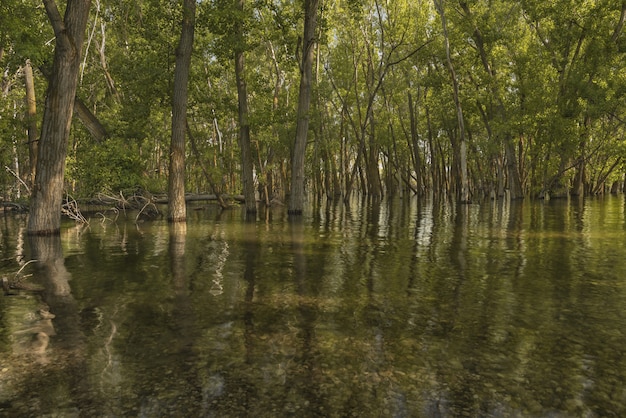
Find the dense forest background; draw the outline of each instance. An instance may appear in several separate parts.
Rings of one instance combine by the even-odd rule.
[[[312,51],[312,81],[304,164],[307,194],[345,200],[357,192],[375,197],[412,193],[446,194],[462,200],[583,195],[622,191],[626,169],[626,38],[623,29],[626,12],[626,0],[356,0],[316,1],[317,21],[313,51],[303,41],[304,8],[312,1],[254,0],[196,1],[194,40],[189,74],[185,129],[185,190],[190,193],[242,194],[245,158],[251,163],[257,197],[263,202],[284,201],[289,194],[303,56]],[[93,0],[89,12],[65,168],[65,191],[76,198],[129,193],[139,188],[155,193],[167,191],[176,60],[183,17],[183,2],[160,0]],[[34,161],[54,51],[55,35],[44,5],[34,0],[4,0],[0,5],[0,198],[6,201],[27,200],[34,177]],[[239,136],[244,123],[249,133],[250,154],[242,160]],[[246,87],[247,114],[241,115],[241,87]]]

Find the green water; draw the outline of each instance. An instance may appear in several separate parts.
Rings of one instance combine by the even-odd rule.
[[[39,260],[25,266],[18,277],[40,291],[16,290],[0,298],[0,416],[121,417],[310,417],[597,417],[626,416],[626,209],[623,196],[584,201],[493,203],[457,207],[433,202],[397,201],[381,204],[321,205],[294,222],[280,209],[247,222],[239,209],[220,213],[217,208],[190,208],[186,230],[160,220],[135,224],[133,215],[115,222],[94,217],[88,228],[66,223],[59,238],[29,238],[24,234],[26,218],[9,215],[0,218],[0,276],[16,279],[15,273],[30,259]],[[46,350],[38,350],[33,334],[53,328]],[[51,321],[41,320],[40,308],[56,315]]]

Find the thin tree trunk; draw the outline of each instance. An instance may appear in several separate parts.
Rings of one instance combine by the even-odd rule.
[[[172,107],[172,132],[170,148],[170,160],[168,196],[169,200],[168,209],[168,222],[184,222],[186,218],[185,185],[185,138],[188,85],[194,34],[196,0],[183,0],[183,17],[180,41],[176,53],[176,63],[174,79],[174,87]]]
[[[521,185],[520,174],[513,137],[508,130],[501,137],[503,142],[506,159],[506,171],[510,196],[513,199],[520,199],[524,197],[523,189]],[[490,65],[484,45],[483,35],[477,26],[472,35],[479,53],[483,67],[492,80],[492,92],[497,102],[495,109],[496,114],[501,120],[503,126],[506,126],[507,114],[503,101],[495,86],[495,69]],[[469,18],[472,14],[468,3],[462,1],[460,5]],[[494,118],[493,112],[489,112],[489,120]]]
[[[315,37],[318,4],[320,0],[305,0],[304,36],[303,37],[303,50],[301,68],[301,75],[297,119],[296,135],[292,157],[291,194],[290,192],[289,214],[302,214],[304,203],[304,167],[309,120],[309,111],[311,98],[312,68],[315,46],[316,46]]]
[[[457,122],[459,131],[459,139],[456,145],[456,150],[455,155],[458,155],[458,178],[456,179],[457,185],[457,197],[460,203],[467,203],[470,201],[468,176],[467,171],[467,148],[465,134],[465,129],[463,113],[459,95],[459,86],[457,76],[452,61],[446,20],[443,3],[443,0],[434,0],[435,6],[439,13],[441,18],[446,52],[446,60],[453,87],[453,92],[457,118]]]
[[[29,150],[29,166],[27,180],[26,180],[31,190],[34,183],[37,163],[37,150],[39,133],[37,125],[36,102],[35,90],[33,72],[30,60],[27,60],[24,68],[25,83],[27,111],[28,148]]]
[[[414,105],[412,96],[409,90],[408,93],[408,99],[410,118],[410,129],[411,147],[413,154],[413,168],[415,173],[416,185],[416,190],[418,194],[422,193],[421,159],[419,143],[418,144],[417,118]]]
[[[89,132],[94,140],[97,142],[102,142],[108,137],[108,133],[104,127],[99,120],[79,98],[75,98],[74,109],[75,114]]]
[[[235,69],[238,97],[239,135],[239,143],[241,155],[243,192],[245,199],[245,207],[247,213],[255,213],[257,210],[254,186],[253,169],[253,164],[250,135],[250,128],[248,118],[248,107],[247,90],[245,76],[245,64],[243,48],[244,39],[243,28],[243,22],[241,21],[238,26],[238,34],[237,32],[238,43],[235,54]],[[243,13],[245,0],[237,0],[239,11]]]
[[[30,235],[51,235],[60,233],[61,207],[63,195],[65,160],[77,85],[81,54],[90,7],[90,0],[68,0],[63,19],[61,16],[54,0],[43,0],[44,5],[55,34],[55,52],[52,72],[48,88],[37,161],[36,175],[32,192],[29,219],[27,230]]]
[[[381,199],[383,194],[382,190],[379,163],[380,163],[379,154],[380,149],[376,140],[375,131],[376,127],[373,112],[373,107],[370,107],[368,117],[370,121],[369,126],[370,130],[369,135],[369,143],[367,169],[368,191],[370,196],[376,199]],[[368,134],[364,131],[362,133],[364,136]]]

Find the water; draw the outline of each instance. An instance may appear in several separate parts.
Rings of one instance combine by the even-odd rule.
[[[197,417],[352,417],[597,417],[626,416],[626,210],[623,196],[595,200],[497,203],[456,207],[432,202],[398,201],[382,204],[324,205],[306,214],[300,222],[290,221],[281,209],[247,223],[238,209],[220,213],[217,208],[191,209],[186,229],[159,221],[135,224],[133,216],[116,222],[94,217],[89,228],[65,224],[60,239],[25,237],[25,218],[11,215],[0,218],[0,276],[40,290],[15,290],[0,299],[0,416]]]

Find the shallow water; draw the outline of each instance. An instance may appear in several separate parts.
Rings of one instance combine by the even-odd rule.
[[[186,228],[157,221],[135,224],[133,217],[115,222],[95,217],[87,228],[65,223],[60,238],[30,238],[24,235],[25,217],[0,217],[0,276],[39,290],[15,290],[0,299],[0,416],[274,417],[278,416],[379,417],[483,416],[492,417],[626,416],[626,211],[623,196],[599,200],[497,203],[456,207],[432,202],[402,201],[380,204],[322,205],[293,222],[280,210],[247,222],[239,209],[220,213],[216,208],[191,208]]]

